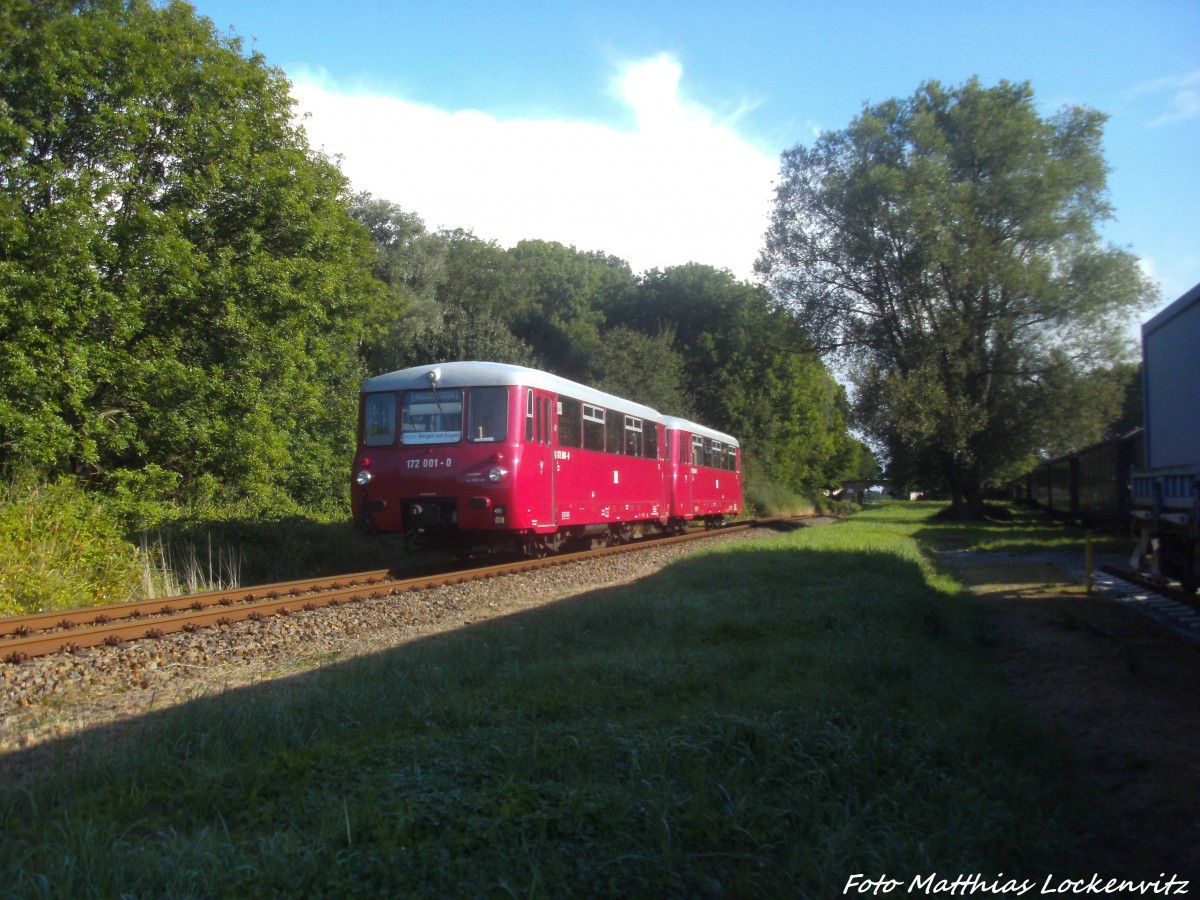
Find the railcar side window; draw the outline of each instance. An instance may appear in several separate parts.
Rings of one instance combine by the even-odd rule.
[[[692,458],[691,465],[700,466],[704,465],[704,453],[703,438],[698,435],[693,435],[692,440]]]
[[[485,442],[502,441],[507,438],[508,400],[508,388],[501,386],[496,387],[477,387],[470,390],[468,400],[468,424],[467,435],[469,440],[475,442]]]
[[[395,392],[367,394],[364,407],[363,444],[369,447],[393,445],[395,439],[396,401]]]
[[[558,443],[560,447],[577,448],[582,448],[581,433],[581,401],[574,399],[560,396],[558,400]]]
[[[402,419],[401,442],[405,445],[437,444],[458,442],[462,436],[462,389],[446,389],[438,390],[422,390],[405,392],[402,399]]]
[[[652,422],[645,423],[643,434],[643,453],[645,458],[654,459],[658,458],[658,425]]]
[[[623,425],[624,415],[618,412],[609,409],[606,413],[606,451],[613,454],[622,454],[624,450],[624,442]]]
[[[532,389],[527,389],[526,398],[526,412],[525,435],[526,442],[532,443],[534,439],[534,398]]]
[[[625,449],[626,455],[637,457],[642,456],[642,431],[643,419],[625,415]]]
[[[583,408],[583,445],[584,449],[604,452],[605,446],[605,409],[584,403]]]

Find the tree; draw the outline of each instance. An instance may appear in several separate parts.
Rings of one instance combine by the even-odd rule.
[[[70,470],[101,482],[128,486],[145,472],[186,496],[246,497],[277,510],[292,502],[318,502],[342,494],[344,461],[352,451],[354,391],[363,375],[355,347],[382,299],[371,273],[369,235],[350,217],[346,179],[329,160],[311,150],[294,120],[288,81],[257,54],[243,55],[240,40],[221,36],[186,3],[154,4],[146,0],[9,0],[0,17],[0,466],[37,464],[46,474]]]
[[[698,421],[735,435],[768,478],[795,492],[812,496],[841,477],[851,458],[845,424],[847,407],[843,390],[832,379],[790,311],[777,305],[763,287],[736,280],[728,271],[693,263],[645,274],[633,294],[618,297],[605,311],[611,326],[622,325],[648,334],[673,334],[675,349],[683,361],[682,383]]]
[[[634,280],[627,262],[604,254],[583,251],[554,242],[524,239],[506,254],[502,315],[513,334],[535,348],[545,366],[560,375],[581,381],[589,378],[590,362],[600,351],[601,329],[604,324],[602,309],[615,297],[633,291]]]
[[[654,408],[665,414],[683,417],[692,417],[692,402],[688,392],[684,358],[675,348],[674,332],[668,328],[651,335],[626,326],[617,326],[606,331],[601,338],[599,351],[590,362],[593,371],[586,381],[594,387]]]
[[[353,217],[368,229],[375,249],[372,271],[376,279],[386,286],[386,295],[378,308],[378,320],[367,324],[359,350],[369,370],[374,375],[409,365],[409,355],[427,332],[443,330],[442,310],[437,298],[438,289],[446,281],[451,239],[446,235],[428,233],[420,217],[389,201],[378,199],[366,192],[355,195],[350,206]]]
[[[1086,375],[1128,353],[1121,336],[1130,312],[1153,300],[1154,291],[1129,252],[1100,244],[1095,226],[1112,214],[1106,200],[1106,168],[1100,148],[1104,115],[1074,106],[1046,119],[1039,115],[1029,85],[1004,82],[986,89],[974,78],[956,89],[929,81],[910,98],[869,106],[843,131],[824,133],[810,149],[799,145],[784,153],[771,226],[757,267],[777,299],[791,307],[821,350],[837,356],[856,386],[857,423],[887,448],[894,468],[946,486],[960,515],[981,513],[983,488],[1004,482],[1027,466],[1051,422],[1078,414],[1064,402],[1086,382]]]

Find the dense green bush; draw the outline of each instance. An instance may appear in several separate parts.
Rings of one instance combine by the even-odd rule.
[[[136,548],[122,538],[116,519],[98,500],[84,492],[72,479],[61,479],[51,484],[40,484],[24,476],[5,487],[0,495],[0,614],[8,615],[112,603],[130,599],[138,587],[141,569]]]
[[[767,516],[802,515],[820,511],[819,501],[802,495],[795,490],[779,482],[749,455],[743,455],[743,492],[745,513],[750,517]]]
[[[303,511],[291,505],[271,512],[244,502],[220,504],[216,497],[188,508],[164,500],[154,487],[168,481],[168,473],[148,471],[144,478],[124,480],[111,495],[87,490],[76,479],[66,476],[49,484],[27,473],[0,487],[0,616],[96,605],[357,571],[395,567],[405,562],[399,537],[366,537],[353,528],[344,506]]]

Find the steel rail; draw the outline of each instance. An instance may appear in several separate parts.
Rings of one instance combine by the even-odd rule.
[[[527,559],[463,570],[399,579],[386,570],[260,586],[34,615],[0,620],[0,660],[11,663],[58,652],[70,652],[103,645],[118,645],[132,640],[155,639],[178,632],[330,606],[519,573],[615,554],[717,536],[726,533],[790,521],[795,519],[764,519],[708,530],[535,559]],[[72,623],[71,616],[91,617],[90,624]],[[36,630],[33,623],[44,623]]]
[[[1200,612],[1200,597],[1181,588],[1155,581],[1131,570],[1105,564],[1100,566],[1100,570],[1150,591],[1177,602],[1182,603]]]
[[[388,569],[333,577],[298,580],[275,584],[218,590],[163,598],[158,598],[0,618],[0,646],[4,636],[20,635],[33,631],[40,631],[62,626],[69,628],[90,624],[103,624],[110,619],[135,619],[139,617],[171,614],[180,610],[246,602],[263,596],[269,592],[292,595],[328,589],[335,586],[373,584],[395,578]]]

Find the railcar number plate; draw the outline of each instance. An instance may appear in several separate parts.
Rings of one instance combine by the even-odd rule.
[[[410,470],[415,469],[438,469],[445,468],[447,469],[452,467],[452,458],[445,458],[427,457],[410,459],[406,460],[406,469]]]

